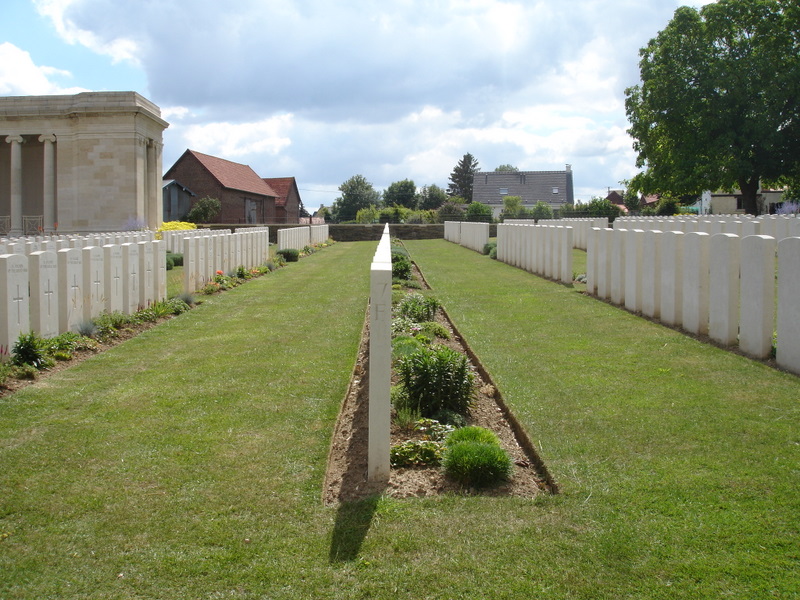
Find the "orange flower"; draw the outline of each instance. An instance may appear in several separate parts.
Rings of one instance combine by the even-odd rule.
[[[223,275],[223,271],[221,270],[217,270],[216,273],[218,275]]]

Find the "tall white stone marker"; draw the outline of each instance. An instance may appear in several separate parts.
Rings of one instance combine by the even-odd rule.
[[[369,481],[388,481],[390,473],[390,423],[391,401],[390,397],[391,375],[391,322],[392,270],[389,228],[387,223],[371,266],[370,288],[369,397],[368,474]]]
[[[104,257],[104,252],[101,246],[89,246],[81,249],[82,256],[84,289],[83,312],[83,318],[88,321],[100,315],[105,309]]]
[[[709,301],[711,309],[709,316],[709,336],[714,340],[723,345],[735,345],[737,340],[739,321],[740,238],[736,235],[728,233],[722,233],[711,236],[709,260],[710,265],[709,276]]]
[[[771,354],[773,333],[775,281],[775,240],[771,236],[753,235],[741,239],[741,271],[739,347],[742,352],[758,359],[766,358]]]
[[[58,274],[60,303],[59,304],[59,332],[76,331],[83,319],[83,294],[84,288],[81,249],[77,248],[66,248],[58,251]]]
[[[124,277],[122,267],[122,246],[115,244],[107,244],[103,246],[104,264],[105,300],[106,298],[105,310],[110,313],[117,312],[121,312],[123,307],[123,287]]]
[[[30,281],[30,321],[31,329],[41,337],[50,338],[59,335],[59,309],[58,262],[56,253],[49,251],[31,252],[29,257]]]
[[[778,304],[777,327],[778,334],[776,359],[779,366],[800,375],[800,237],[790,237],[782,240],[778,246]]]
[[[4,346],[6,351],[10,352],[11,347],[17,340],[21,333],[28,333],[30,329],[28,285],[28,258],[20,254],[5,254],[0,256],[0,310],[0,345]]]
[[[708,333],[709,307],[709,255],[710,237],[708,233],[698,231],[685,234],[684,243],[683,268],[683,292],[682,325],[685,330],[694,334],[704,334]]]

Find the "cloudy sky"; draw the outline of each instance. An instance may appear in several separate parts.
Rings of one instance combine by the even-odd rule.
[[[332,205],[340,184],[356,173],[364,175],[378,190],[407,177],[419,186],[433,184],[446,188],[451,170],[466,152],[473,154],[484,171],[509,163],[523,170],[562,170],[572,164],[577,198],[588,200],[636,173],[624,108],[624,89],[638,82],[638,50],[666,26],[679,4],[703,5],[675,0],[347,0],[157,0],[3,0],[0,9],[0,95],[62,94],[90,90],[135,90],[157,104],[170,125],[165,134],[164,171],[188,148],[249,165],[263,177],[296,176],[305,206]]]

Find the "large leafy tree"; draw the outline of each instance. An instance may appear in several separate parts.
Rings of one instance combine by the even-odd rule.
[[[384,203],[388,206],[396,205],[411,209],[415,209],[417,205],[417,199],[416,186],[413,180],[405,179],[405,180],[394,182],[385,190],[383,197]]]
[[[795,0],[719,0],[700,9],[681,7],[667,26],[640,53],[641,83],[626,90],[626,108],[639,167],[645,169],[631,181],[635,188],[646,193],[665,192],[677,195],[697,194],[707,189],[741,189],[746,212],[757,214],[759,183],[798,173],[800,162],[800,8]]]
[[[468,152],[459,161],[450,175],[447,193],[451,197],[456,196],[464,198],[467,203],[472,201],[473,182],[474,176],[478,171],[479,165],[477,160]]]
[[[423,186],[420,191],[417,198],[417,207],[421,210],[436,210],[446,202],[448,198],[446,192],[437,185],[433,184],[429,186]]]
[[[336,222],[354,221],[359,210],[373,206],[377,206],[380,201],[380,194],[366,178],[359,174],[352,177],[339,186],[341,196],[334,201],[333,208],[333,217]]]

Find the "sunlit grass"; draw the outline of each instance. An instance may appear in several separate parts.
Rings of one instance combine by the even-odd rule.
[[[368,296],[368,271],[375,243],[339,244],[224,294],[111,350],[0,402],[0,598],[297,598],[611,598],[797,598],[800,538],[798,378],[695,341],[580,294],[578,289],[547,281],[441,240],[406,243],[466,339],[482,358],[561,485],[562,495],[532,499],[448,496],[423,500],[375,498],[333,509],[321,506],[322,483],[331,432],[354,362]]]

